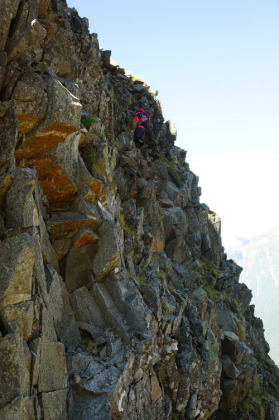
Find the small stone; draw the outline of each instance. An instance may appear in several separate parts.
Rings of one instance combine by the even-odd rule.
[[[80,374],[79,376],[76,372],[73,376],[74,382],[76,383],[80,383],[81,381],[81,379]]]

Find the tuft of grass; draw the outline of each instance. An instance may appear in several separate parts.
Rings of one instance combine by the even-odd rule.
[[[236,324],[238,331],[239,338],[243,341],[245,341],[246,337],[246,331],[244,322],[240,322],[236,321]]]
[[[97,119],[92,117],[85,117],[87,118],[82,118],[81,121],[85,128],[89,128],[92,123],[97,123],[101,122]]]
[[[88,161],[92,164],[94,164],[96,160],[96,155],[91,153],[87,155],[87,157]]]
[[[138,81],[141,82],[145,82],[139,77],[135,76],[131,76],[130,79],[134,82]]]
[[[163,280],[166,280],[166,276],[167,277],[165,273],[159,270],[156,272],[156,273],[159,278]]]
[[[167,260],[166,263],[166,267],[169,272],[172,268],[172,266],[170,260]]]
[[[99,345],[98,344],[97,349],[99,353],[104,349],[105,345]]]
[[[135,234],[137,230],[138,229],[134,226],[130,226],[126,224],[125,219],[125,214],[120,211],[118,215],[117,214],[117,219],[118,219],[123,230],[127,233],[131,235]]]
[[[80,348],[86,351],[88,347],[88,344],[93,341],[89,338],[86,338],[82,340],[78,345]]]
[[[208,284],[204,284],[203,287],[207,294],[209,298],[215,302],[215,303],[219,303],[221,301],[221,297],[218,291]]]
[[[175,290],[174,286],[170,283],[167,284],[169,290],[172,294],[176,291]]]
[[[141,285],[145,285],[147,284],[143,278],[138,276],[137,276],[131,272],[129,270],[128,273],[129,277],[131,277],[135,280]]]

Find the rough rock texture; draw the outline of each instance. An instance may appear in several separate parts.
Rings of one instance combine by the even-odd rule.
[[[0,419],[106,420],[111,419],[279,419],[279,371],[269,357],[261,321],[254,317],[250,290],[238,281],[242,269],[233,261],[227,259],[222,246],[220,218],[199,200],[201,193],[197,177],[185,162],[186,152],[175,146],[176,130],[172,123],[164,120],[160,104],[147,85],[126,75],[125,70],[110,63],[110,51],[100,51],[96,34],[89,34],[87,18],[81,19],[75,9],[68,9],[64,0],[2,0],[0,8],[0,308]],[[137,107],[144,107],[151,116],[151,127],[146,136],[146,148],[140,153],[133,145],[134,122],[129,114]]]

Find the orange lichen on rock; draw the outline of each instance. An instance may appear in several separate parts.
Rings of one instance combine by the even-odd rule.
[[[66,253],[56,253],[56,255],[58,262],[59,262],[65,257]]]
[[[95,244],[98,240],[98,237],[92,233],[85,231],[77,240],[74,244],[72,248],[80,248],[91,244]]]
[[[44,117],[40,117],[33,115],[35,114],[17,114],[17,117],[19,122],[19,126],[18,128],[20,133],[25,134],[27,134],[31,132],[39,123],[42,119]]]
[[[40,184],[45,194],[47,195],[49,203],[52,207],[62,207],[69,203],[77,193],[76,188],[66,175],[63,175],[61,167],[58,165],[46,167],[41,167],[38,165],[34,165],[37,171]]]
[[[161,239],[155,237],[153,238],[152,247],[152,251],[155,252],[163,252],[164,248],[164,241]]]
[[[31,158],[38,157],[44,152],[49,150],[66,139],[68,135],[76,131],[76,128],[74,127],[58,121],[56,121],[42,130],[33,137],[24,141],[16,151],[15,154],[17,160],[24,158]]]
[[[77,231],[83,227],[86,221],[86,219],[81,216],[80,215],[80,219],[76,220],[71,219],[65,220],[49,220],[47,224],[49,234],[50,234],[51,239],[58,239],[71,238]]]

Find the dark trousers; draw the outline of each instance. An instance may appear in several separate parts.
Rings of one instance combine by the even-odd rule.
[[[144,142],[145,129],[142,127],[137,127],[134,133],[134,141],[137,148],[141,148],[143,146]]]

